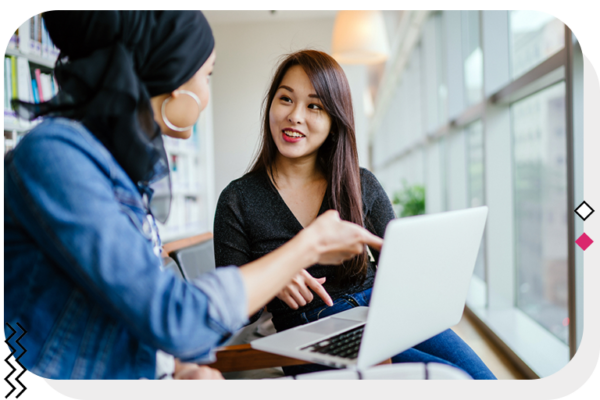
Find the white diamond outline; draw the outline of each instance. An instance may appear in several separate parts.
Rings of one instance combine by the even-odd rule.
[[[589,216],[593,211],[585,203],[582,203],[578,209],[575,211],[583,218],[585,218]],[[584,213],[581,209],[584,209],[588,211]]]
[[[592,215],[595,211],[585,200],[573,211],[584,221]],[[584,205],[592,211],[584,217],[582,214],[580,214],[578,210]]]

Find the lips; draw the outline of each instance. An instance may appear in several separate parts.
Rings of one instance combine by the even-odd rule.
[[[290,143],[294,143],[299,141],[306,137],[305,136],[302,132],[291,128],[287,128],[283,130],[282,131],[282,136],[285,141]]]

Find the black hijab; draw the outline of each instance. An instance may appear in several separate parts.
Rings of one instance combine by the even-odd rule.
[[[79,120],[106,146],[134,183],[150,183],[168,174],[167,159],[159,126],[153,119],[150,97],[171,92],[189,80],[207,60],[214,47],[214,40],[210,26],[200,11],[53,11],[42,14],[51,39],[61,51],[55,67],[55,77],[60,89],[59,94],[46,103],[32,104],[13,100],[13,106],[21,117],[31,119],[41,116],[61,116]]]

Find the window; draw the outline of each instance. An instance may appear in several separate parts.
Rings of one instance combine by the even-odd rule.
[[[468,202],[467,207],[477,207],[485,204],[484,185],[484,156],[483,127],[481,119],[465,127],[467,154],[467,174],[468,196]],[[474,275],[485,281],[484,249],[486,241],[482,241],[475,266]]]
[[[567,269],[568,244],[567,232],[567,189],[566,166],[563,161],[566,157],[565,94],[565,86],[562,82],[513,104],[511,108],[511,116],[513,133],[515,240],[516,289],[517,307],[550,331],[564,342],[568,344],[568,302]]]
[[[509,11],[510,37],[511,75],[513,79],[518,77],[555,53],[564,47],[564,26],[561,21],[548,14],[537,11]]]
[[[400,45],[396,61],[393,56],[380,90],[388,92],[392,100],[401,89],[403,114],[398,113],[397,102],[376,109],[373,119],[400,127],[398,116],[402,114],[409,124],[403,126],[414,139],[404,141],[400,150],[381,128],[373,132],[373,147],[393,154],[383,166],[374,165],[374,174],[398,185],[402,178],[425,185],[427,214],[487,204],[489,212],[483,240],[477,257],[467,301],[470,310],[527,369],[543,378],[562,369],[576,350],[582,327],[581,299],[582,261],[576,258],[577,267],[569,264],[568,230],[583,228],[569,225],[568,198],[582,192],[582,159],[567,154],[567,133],[573,131],[573,148],[582,155],[582,112],[574,113],[573,127],[567,126],[567,106],[577,110],[575,102],[582,102],[582,65],[580,53],[568,51],[571,34],[559,20],[547,14],[533,11],[445,11],[428,13],[418,27],[419,37]],[[575,193],[569,193],[567,169],[574,158]],[[569,292],[568,275],[577,273],[574,292]],[[566,75],[570,61],[573,67],[573,85]]]
[[[443,34],[442,13],[434,13],[429,20],[425,23],[421,43],[421,54],[422,58],[421,62],[423,74],[422,77],[423,81],[424,104],[426,119],[425,125],[427,133],[433,132],[446,122],[447,114],[447,89],[445,71],[445,65],[444,48],[441,39]]]
[[[462,11],[462,40],[464,77],[466,102],[467,105],[473,105],[479,103],[483,97],[483,54],[480,42],[480,11]]]

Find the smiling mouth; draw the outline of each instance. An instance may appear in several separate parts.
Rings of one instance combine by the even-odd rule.
[[[287,130],[283,130],[283,133],[287,136],[291,138],[302,138],[306,136],[298,132],[294,131]]]

